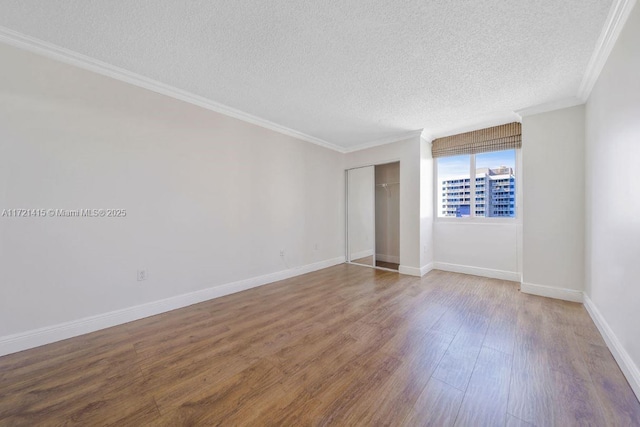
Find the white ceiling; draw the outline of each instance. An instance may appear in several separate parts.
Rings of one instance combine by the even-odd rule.
[[[0,0],[0,26],[7,30],[69,50],[271,122],[347,150],[424,129],[433,136],[478,123],[514,118],[513,111],[576,96],[613,1],[609,0],[535,0],[439,1],[413,0],[311,1],[277,0],[266,2],[251,0],[135,0]]]

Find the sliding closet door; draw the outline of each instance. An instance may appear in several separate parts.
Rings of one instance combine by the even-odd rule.
[[[354,263],[375,266],[375,187],[374,166],[347,170],[347,252],[349,261]]]

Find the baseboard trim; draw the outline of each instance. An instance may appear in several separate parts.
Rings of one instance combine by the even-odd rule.
[[[521,292],[534,295],[569,301],[583,303],[583,292],[575,290],[536,284],[526,283],[522,282],[520,288]]]
[[[419,268],[400,265],[398,271],[398,272],[402,274],[409,275],[417,277],[422,277],[433,269],[433,264],[431,263]]]
[[[440,262],[433,262],[433,269],[479,276],[484,277],[520,282],[521,278],[520,273],[500,270],[477,267],[455,264]]]
[[[429,263],[429,264],[422,266],[420,270],[422,276],[426,275],[428,273],[433,270],[433,263]]]
[[[401,274],[409,275],[419,277],[421,277],[421,269],[419,268],[400,265],[399,266],[398,272]]]
[[[342,256],[318,262],[260,276],[220,285],[201,290],[106,313],[6,336],[0,338],[0,356],[10,354],[103,329],[148,317],[216,298],[293,277],[344,263],[346,259]]]
[[[395,256],[383,254],[376,254],[376,260],[386,262],[399,264],[400,260],[399,256]]]
[[[640,399],[640,369],[633,361],[631,357],[624,348],[615,334],[595,305],[587,295],[584,295],[584,306],[594,322],[604,339],[608,347],[626,378],[639,401]]]

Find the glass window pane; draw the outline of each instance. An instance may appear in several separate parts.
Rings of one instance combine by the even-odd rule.
[[[458,155],[460,156],[441,157],[437,158],[438,186],[438,217],[466,217],[470,216],[471,201],[470,186],[470,155]]]
[[[476,206],[476,216],[485,217],[515,217],[515,199],[516,195],[515,186],[515,149],[509,150],[476,154],[476,184],[478,204]]]

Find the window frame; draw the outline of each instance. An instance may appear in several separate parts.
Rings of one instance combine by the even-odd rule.
[[[476,171],[476,154],[470,154],[470,199],[472,203],[470,205],[470,216],[466,217],[443,217],[439,216],[439,206],[441,201],[438,198],[438,190],[439,186],[438,175],[438,161],[439,157],[434,158],[433,173],[433,186],[434,200],[433,213],[435,222],[450,223],[491,224],[521,224],[521,209],[520,211],[522,192],[522,148],[512,148],[515,152],[515,170],[514,172],[516,184],[515,213],[514,217],[475,217],[476,199],[476,184],[475,179],[471,179],[472,175],[471,171]],[[497,151],[506,151],[504,150],[494,150]]]

